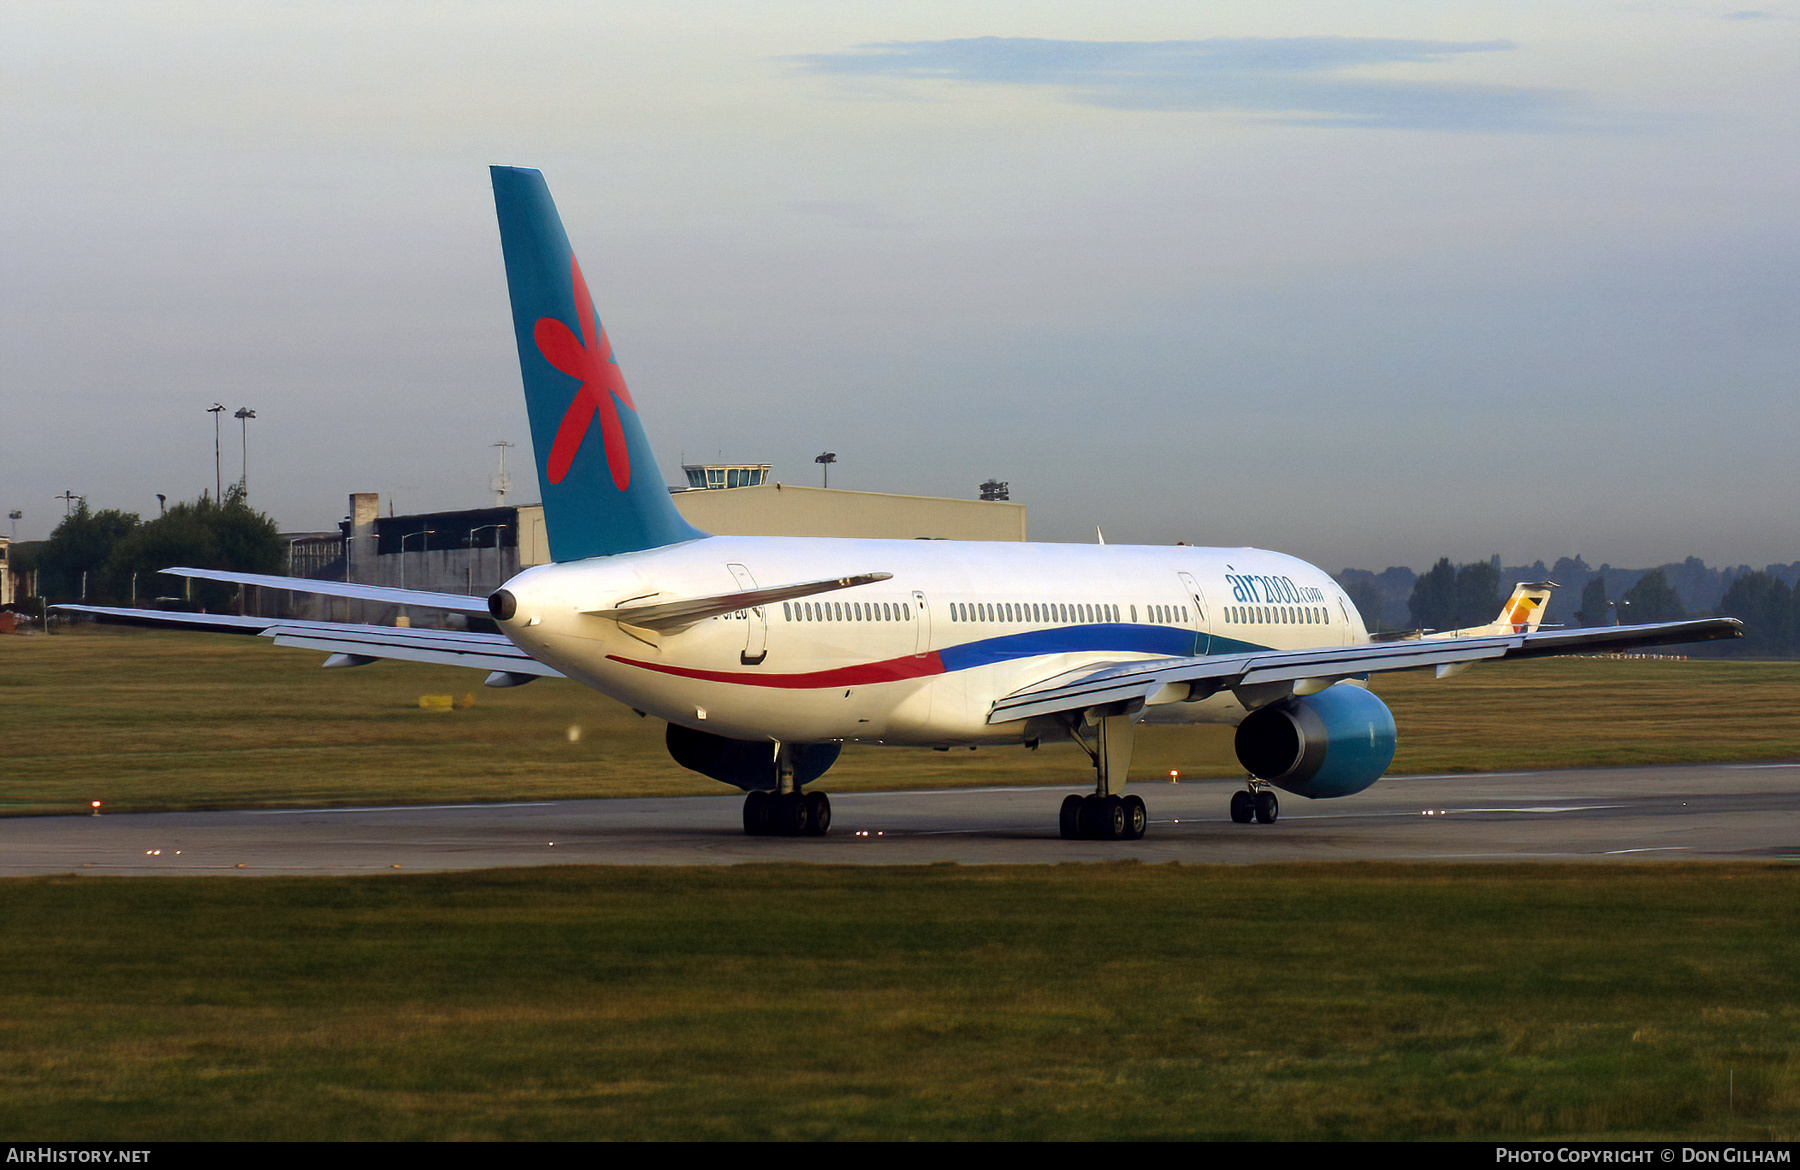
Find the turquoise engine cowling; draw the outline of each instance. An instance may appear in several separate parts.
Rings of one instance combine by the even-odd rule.
[[[1343,797],[1363,791],[1381,777],[1393,760],[1396,744],[1396,728],[1391,712],[1376,696],[1359,687],[1339,684],[1313,695],[1292,697],[1255,710],[1238,726],[1234,745],[1240,762],[1253,775],[1287,791],[1309,798]]]

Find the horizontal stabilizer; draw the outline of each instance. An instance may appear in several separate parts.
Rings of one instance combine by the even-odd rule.
[[[233,615],[94,606],[75,604],[57,604],[49,608],[56,612],[87,614],[107,624],[131,625],[155,628],[176,629],[205,632],[259,635],[273,623],[275,619]]]
[[[378,626],[218,614],[203,614],[59,604],[56,611],[83,613],[114,623],[226,633],[255,634],[271,638],[277,645],[318,650],[329,655],[326,666],[352,665],[353,660],[386,659],[427,662],[541,677],[563,677],[558,671],[529,657],[503,635],[470,631]]]
[[[563,677],[560,672],[529,657],[503,635],[458,631],[313,622],[280,622],[263,632],[279,646],[318,650],[334,655],[416,661],[541,677]]]
[[[1185,683],[1196,698],[1227,689],[1266,687],[1317,679],[1337,680],[1377,672],[1469,664],[1484,660],[1515,659],[1622,650],[1646,646],[1696,642],[1741,637],[1742,623],[1727,617],[1669,623],[1592,629],[1370,643],[1349,646],[1183,658],[1152,659],[1102,665],[1086,671],[1068,672],[1018,690],[994,703],[987,722],[995,724],[1118,704],[1128,709],[1142,705],[1165,686]]]
[[[860,575],[666,602],[658,602],[582,612],[639,628],[665,633],[677,632],[708,618],[761,606],[891,579],[892,573],[875,572]]]
[[[161,570],[169,575],[316,595],[341,597],[422,608],[483,615],[487,614],[486,597],[403,589],[349,582],[340,582],[269,575],[178,567]]]

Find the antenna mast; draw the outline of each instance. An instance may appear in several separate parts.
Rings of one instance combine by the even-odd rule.
[[[505,451],[515,445],[503,440],[490,445],[499,449],[499,463],[498,472],[491,481],[490,489],[496,493],[495,507],[503,507],[506,494],[511,491],[512,485],[505,466]]]

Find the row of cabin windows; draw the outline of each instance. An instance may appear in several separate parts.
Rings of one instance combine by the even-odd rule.
[[[1122,616],[1118,605],[1082,603],[951,603],[950,610],[952,622],[1053,623],[1071,624],[1120,621]],[[835,602],[783,602],[784,619],[791,622],[911,621],[910,607],[905,602]],[[1324,607],[1264,606],[1226,606],[1222,612],[1227,624],[1326,624],[1329,612]],[[1186,606],[1146,605],[1145,614],[1149,621],[1162,624],[1186,624],[1190,619]],[[1129,621],[1137,621],[1137,606],[1129,606]]]
[[[1071,624],[1121,621],[1121,611],[1118,605],[1083,603],[951,603],[950,610],[952,622],[1047,623]],[[833,602],[782,603],[784,619],[791,622],[911,621],[910,606],[902,602]],[[1229,624],[1326,624],[1329,612],[1324,607],[1264,606],[1226,606],[1222,615]],[[1145,617],[1156,624],[1186,624],[1190,619],[1186,606],[1146,605]],[[1129,606],[1129,621],[1137,621],[1137,606]]]
[[[1077,603],[981,603],[977,604],[951,603],[952,621],[965,622],[1044,623],[1073,623],[1116,622],[1122,620],[1121,608],[1116,605]],[[1186,606],[1147,605],[1144,612],[1148,621],[1164,624],[1186,624],[1190,619]],[[1137,622],[1137,606],[1128,607],[1130,622]]]
[[[1064,624],[1121,621],[1119,605],[1083,603],[951,603],[950,610],[952,622]],[[902,602],[833,602],[782,603],[784,619],[791,622],[911,621],[910,606]],[[1326,624],[1329,612],[1322,607],[1266,606],[1226,606],[1222,612],[1227,624]],[[1185,625],[1191,619],[1186,606],[1146,605],[1145,616],[1152,623]],[[1137,621],[1137,606],[1129,606],[1129,621]]]
[[[871,621],[882,622],[911,621],[910,608],[906,603],[878,602],[834,602],[784,602],[782,606],[784,619],[791,622],[818,622]]]
[[[1030,624],[1065,624],[1122,621],[1121,607],[1111,604],[1077,603],[1003,603],[951,603],[950,612],[952,622]],[[1150,621],[1171,624],[1187,623],[1189,611],[1184,606],[1146,606],[1146,615]],[[1137,619],[1137,606],[1130,606],[1128,620],[1135,623]]]
[[[1083,603],[952,603],[950,609],[952,622],[1053,623],[1091,623],[1120,620],[1118,606]]]
[[[1266,606],[1227,606],[1223,610],[1226,622],[1234,624],[1325,624],[1328,619],[1328,611],[1322,607]]]

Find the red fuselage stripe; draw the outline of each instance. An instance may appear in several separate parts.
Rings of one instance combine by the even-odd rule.
[[[685,678],[782,689],[823,689],[899,681],[944,673],[944,668],[938,653],[934,651],[923,655],[913,655],[884,661],[822,671],[793,674],[754,674],[747,672],[701,670],[635,660],[615,655],[608,656],[612,661]]]

